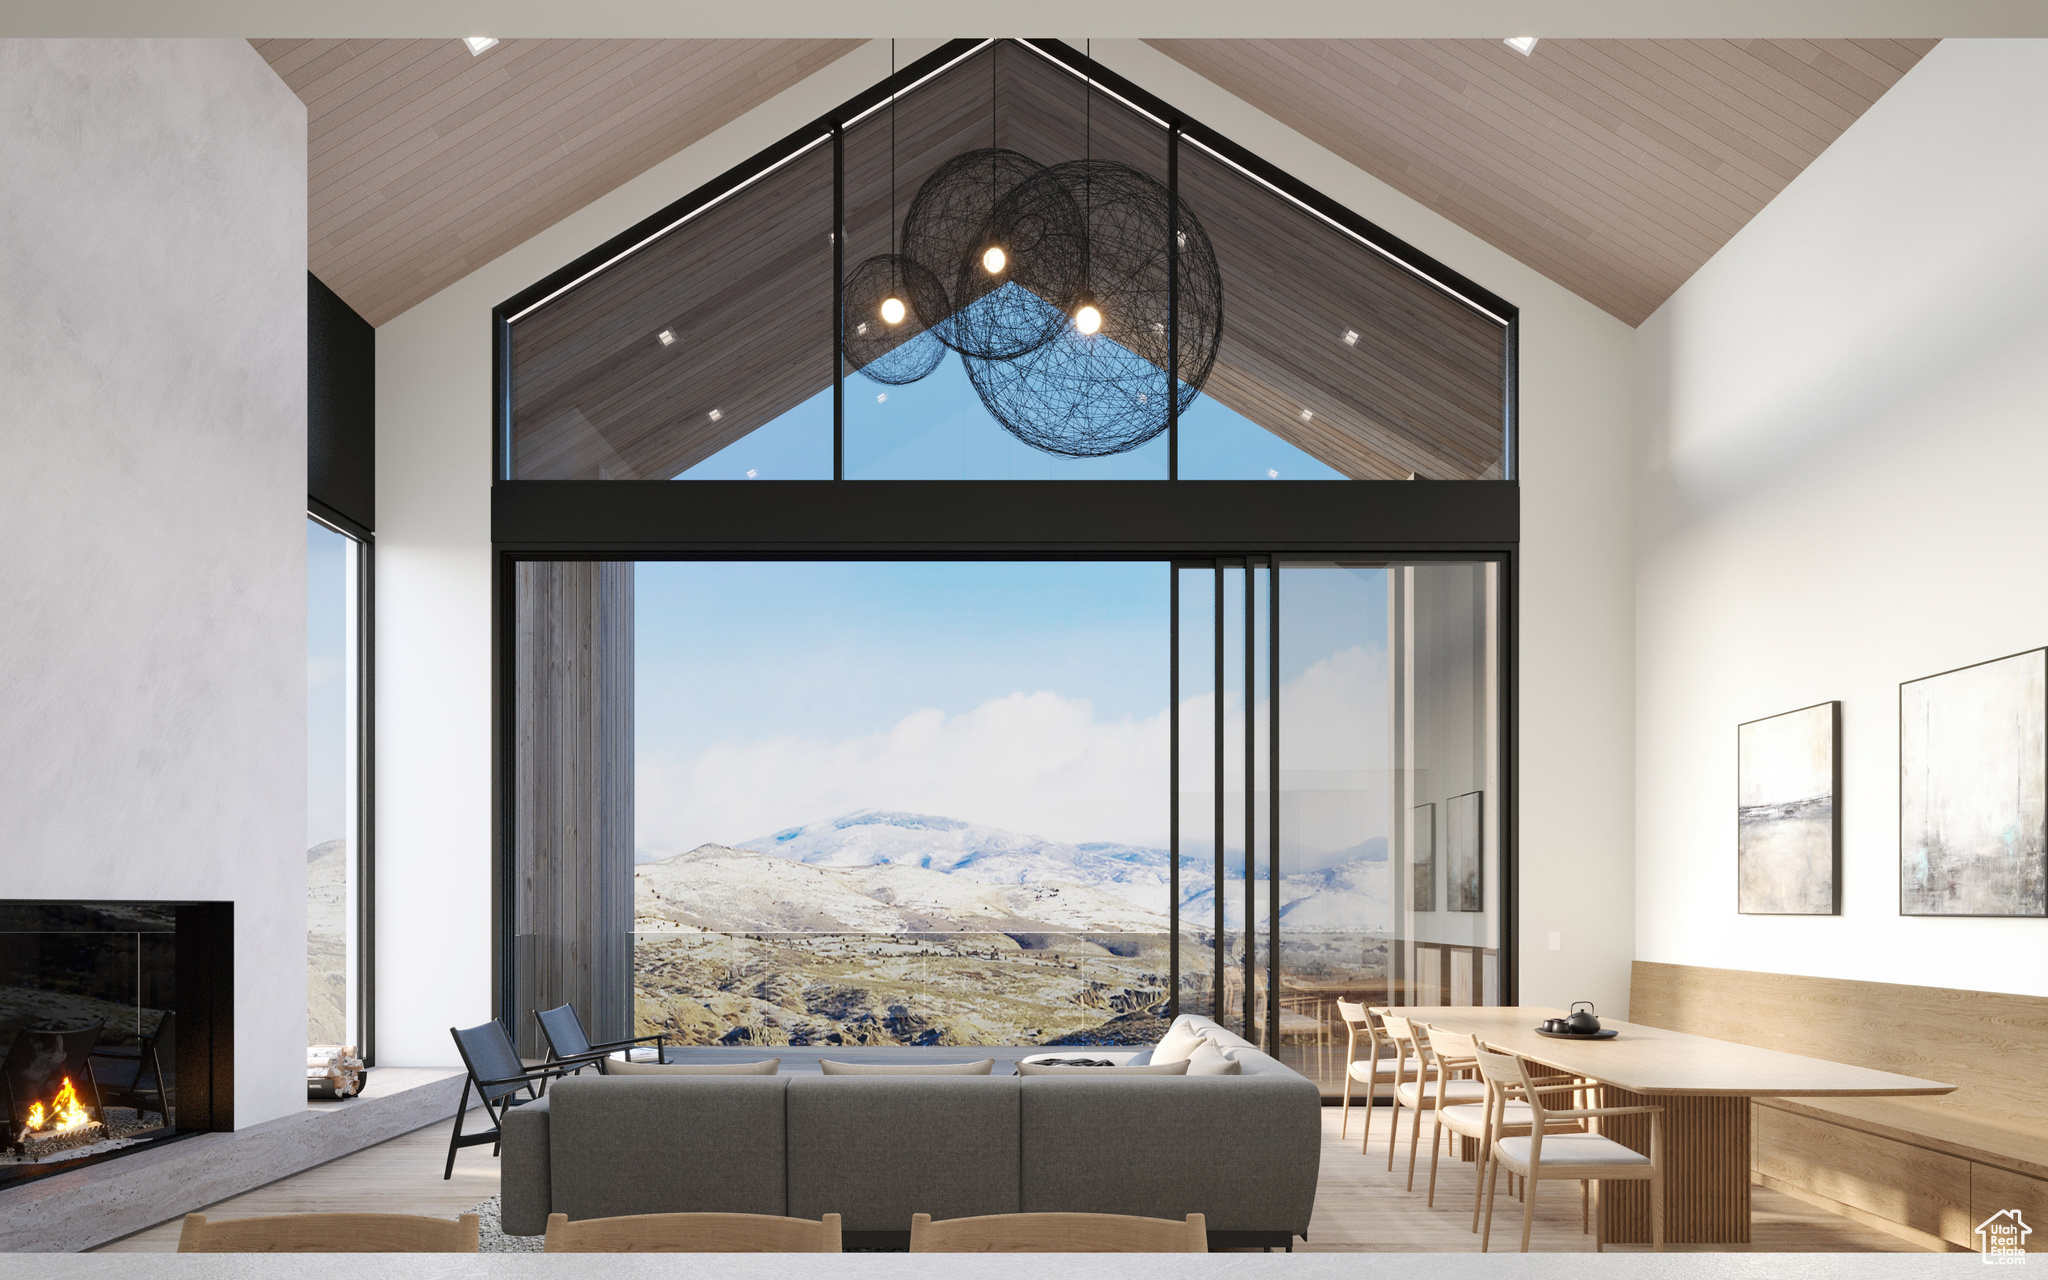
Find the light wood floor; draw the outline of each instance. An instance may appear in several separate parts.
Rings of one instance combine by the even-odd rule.
[[[1440,1172],[1437,1207],[1426,1207],[1429,1124],[1423,1126],[1415,1192],[1406,1191],[1406,1124],[1394,1172],[1386,1170],[1387,1108],[1375,1112],[1371,1153],[1359,1154],[1360,1110],[1353,1109],[1351,1138],[1340,1141],[1338,1108],[1325,1107],[1321,1175],[1306,1250],[1421,1252],[1477,1250],[1478,1238],[1469,1232],[1472,1167],[1447,1160]],[[224,1217],[311,1211],[407,1212],[451,1217],[498,1193],[498,1166],[485,1145],[459,1151],[453,1181],[440,1179],[449,1128],[444,1121],[206,1208],[207,1213]],[[1908,1243],[1759,1186],[1752,1188],[1752,1251],[1913,1252]],[[1577,1187],[1549,1184],[1539,1197],[1532,1248],[1539,1251],[1592,1251],[1592,1237],[1581,1233]],[[103,1246],[103,1251],[174,1251],[180,1224],[174,1220]],[[1493,1247],[1512,1249],[1518,1242],[1521,1206],[1503,1197],[1498,1207]],[[1609,1246],[1620,1251],[1647,1246]]]

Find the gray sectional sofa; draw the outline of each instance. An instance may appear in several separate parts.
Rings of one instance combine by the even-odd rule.
[[[550,1211],[576,1219],[651,1212],[729,1211],[805,1217],[839,1212],[848,1246],[886,1247],[907,1242],[910,1217],[922,1211],[938,1219],[1007,1212],[1084,1211],[1176,1218],[1201,1211],[1215,1246],[1288,1246],[1307,1230],[1317,1180],[1321,1134],[1318,1086],[1226,1031],[1215,1029],[1244,1072],[1225,1076],[822,1076],[624,1076],[563,1079],[544,1100],[506,1115],[502,1154],[503,1226],[512,1235],[542,1234]],[[1063,1053],[1144,1061],[1150,1057],[1082,1049]]]

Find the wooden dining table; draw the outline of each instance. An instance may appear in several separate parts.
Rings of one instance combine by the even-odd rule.
[[[1599,1106],[1662,1106],[1665,1239],[1671,1243],[1747,1244],[1750,1240],[1751,1099],[1759,1097],[1834,1097],[1932,1095],[1954,1092],[1955,1085],[1603,1018],[1603,1027],[1618,1032],[1611,1040],[1568,1040],[1544,1036],[1534,1028],[1546,1019],[1565,1016],[1562,1010],[1538,1007],[1410,1006],[1391,1010],[1414,1021],[1476,1036],[1482,1044],[1558,1073],[1597,1081]],[[1599,1206],[1606,1241],[1650,1242],[1648,1182],[1616,1182],[1601,1192]],[[1649,1116],[1604,1117],[1600,1132],[1634,1149],[1649,1152]]]

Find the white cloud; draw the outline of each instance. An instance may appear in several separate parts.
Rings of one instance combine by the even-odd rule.
[[[885,732],[836,741],[792,736],[753,742],[718,742],[688,759],[648,752],[639,757],[636,774],[636,844],[641,858],[669,856],[707,842],[733,842],[868,807],[938,814],[1068,842],[1113,841],[1159,846],[1166,844],[1168,729],[1165,712],[1146,719],[1096,720],[1090,702],[1047,692],[1019,693],[985,702],[967,713],[949,718],[934,708],[912,712]]]

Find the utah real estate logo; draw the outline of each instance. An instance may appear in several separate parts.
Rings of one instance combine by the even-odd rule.
[[[2022,1263],[2026,1259],[2025,1240],[2033,1230],[2024,1221],[2020,1210],[2002,1210],[1977,1226],[1973,1232],[1982,1238],[1981,1250],[1985,1263]]]

